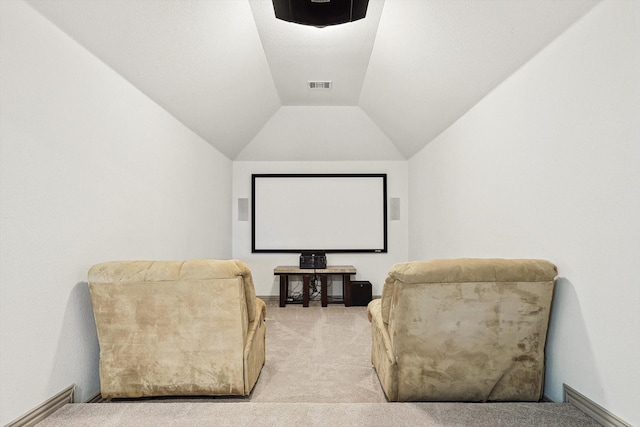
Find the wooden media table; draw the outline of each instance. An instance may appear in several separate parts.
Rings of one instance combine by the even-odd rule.
[[[356,268],[347,264],[346,266],[328,266],[323,269],[301,269],[297,266],[277,266],[274,270],[274,275],[280,276],[280,285],[279,304],[281,308],[286,306],[289,289],[289,276],[303,276],[303,297],[302,301],[303,307],[309,307],[309,296],[310,280],[312,276],[319,276],[321,281],[321,303],[323,308],[329,304],[327,292],[327,277],[331,275],[338,275],[342,277],[343,295],[343,300],[332,300],[331,303],[343,303],[347,306],[351,306],[350,285],[350,276],[356,274]]]

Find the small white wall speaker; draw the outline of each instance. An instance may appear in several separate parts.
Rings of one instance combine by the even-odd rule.
[[[390,198],[389,210],[390,220],[395,221],[400,220],[400,198]]]
[[[248,198],[239,198],[238,201],[238,221],[248,221],[249,214],[248,213]]]

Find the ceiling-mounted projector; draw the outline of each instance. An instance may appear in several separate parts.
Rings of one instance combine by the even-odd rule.
[[[321,27],[351,22],[361,19],[365,17],[368,4],[368,0],[273,0],[273,4],[276,18],[286,21],[306,25]]]

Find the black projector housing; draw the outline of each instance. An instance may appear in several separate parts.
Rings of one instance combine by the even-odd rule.
[[[306,25],[321,27],[346,23],[365,18],[368,4],[368,0],[273,0],[273,4],[276,18],[286,21]]]

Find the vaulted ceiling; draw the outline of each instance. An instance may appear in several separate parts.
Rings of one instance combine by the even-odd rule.
[[[370,0],[366,18],[352,23],[320,28],[299,25],[275,19],[271,0],[27,0],[32,7],[230,159],[245,160],[396,160],[410,158],[589,10],[598,0]],[[331,81],[331,89],[309,89],[307,81]]]

